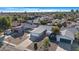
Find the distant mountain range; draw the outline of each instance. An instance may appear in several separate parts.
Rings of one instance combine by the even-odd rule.
[[[69,11],[73,9],[74,10],[79,10],[79,7],[0,7],[0,12],[50,12],[63,11]]]

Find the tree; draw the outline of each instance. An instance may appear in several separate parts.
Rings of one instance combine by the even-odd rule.
[[[65,22],[61,24],[63,25],[61,26],[67,27],[67,23]]]
[[[18,17],[14,15],[13,17],[13,21],[18,21]]]
[[[74,10],[72,8],[71,12],[74,13]]]
[[[74,16],[70,16],[68,19],[68,21],[74,21],[75,17]]]
[[[0,27],[0,33],[3,32],[3,31]]]
[[[76,35],[75,36],[76,40],[78,43],[79,45],[79,32],[78,32],[74,34]]]
[[[10,28],[12,27],[12,17],[7,17],[7,27]]]
[[[5,28],[11,28],[12,24],[12,20],[11,17],[4,17],[2,18],[4,21]]]
[[[53,26],[52,28],[52,32],[56,34],[60,34],[60,28],[57,26]]]
[[[12,24],[12,19],[9,17],[0,17],[0,30],[2,31],[6,29],[11,28]]]
[[[48,37],[46,37],[43,42],[44,50],[47,51],[49,46],[50,46],[50,42]]]
[[[60,28],[63,26],[59,23],[61,22],[56,22],[52,25],[54,26],[58,26]]]
[[[76,10],[76,14],[77,12],[78,14],[79,10]]]
[[[59,14],[55,14],[54,18],[57,19],[62,19],[64,15],[63,13],[57,13]]]
[[[38,48],[37,43],[34,43],[34,50],[37,50]]]
[[[45,25],[47,24],[47,21],[45,20],[40,20],[40,24]]]

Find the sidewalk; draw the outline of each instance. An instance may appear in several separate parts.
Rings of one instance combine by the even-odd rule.
[[[6,41],[3,42],[10,45],[11,45],[15,47],[16,47],[16,45],[8,42]]]

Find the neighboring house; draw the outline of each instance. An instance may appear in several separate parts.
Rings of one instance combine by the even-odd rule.
[[[75,22],[71,22],[71,24],[68,24],[67,27],[75,27],[76,25],[76,23]]]
[[[42,40],[46,35],[46,29],[41,26],[39,26],[39,27],[34,29],[30,34],[30,40],[35,41],[33,42],[38,42]]]
[[[40,24],[40,17],[39,17],[35,19],[33,21],[34,24]]]
[[[32,24],[32,20],[27,20],[27,24],[28,23]]]
[[[52,26],[40,25],[42,26],[38,26],[40,27],[34,29],[30,34],[31,34],[30,37],[31,40],[34,41],[40,41],[46,36],[48,36],[52,33],[51,28],[52,30]]]
[[[79,21],[79,18],[76,18],[75,21]]]
[[[52,20],[52,22],[53,24],[57,22],[58,23],[62,22],[61,21],[60,19],[56,19]]]
[[[70,44],[72,44],[75,38],[73,33],[72,32],[65,29],[66,30],[61,31],[61,35],[57,35],[56,37],[58,38],[56,38],[58,42],[62,42]]]
[[[16,21],[15,20],[12,24],[12,30],[11,28],[12,32],[21,32],[22,30],[22,24]],[[6,31],[9,32],[9,30]]]
[[[22,25],[17,21],[13,21],[12,26],[12,27],[16,27]]]
[[[52,33],[52,26],[42,25],[41,26],[47,30],[46,33],[47,37],[48,36]]]
[[[12,32],[21,33],[23,32],[23,30],[22,26],[18,26],[16,27],[12,27]]]
[[[6,35],[10,35],[12,33],[11,29],[8,29],[4,31],[5,36]]]
[[[72,32],[74,34],[79,31],[78,30],[76,27],[70,27],[72,28],[68,28],[67,30]]]
[[[76,25],[79,26],[79,21],[78,22],[77,20]]]
[[[37,27],[37,25],[33,24],[32,25],[27,23],[23,23],[21,24],[24,30],[29,28],[32,29]]]
[[[0,38],[0,43],[2,43],[4,39],[4,35],[1,35]]]
[[[79,32],[79,26],[75,26],[75,27]]]

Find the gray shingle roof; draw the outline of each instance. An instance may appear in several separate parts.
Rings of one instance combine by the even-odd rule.
[[[34,29],[31,33],[36,33],[40,34],[46,30],[49,31],[51,31],[52,27],[52,26],[40,25],[42,26],[38,26],[40,27]]]
[[[34,29],[32,32],[33,33],[38,33],[39,34],[45,31],[47,29],[41,26],[39,26],[39,27]]]
[[[65,36],[74,40],[74,34],[70,31],[68,29],[64,29],[66,30],[61,31],[61,35]]]

